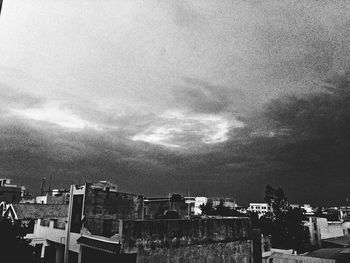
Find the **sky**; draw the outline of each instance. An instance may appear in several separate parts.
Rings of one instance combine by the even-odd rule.
[[[38,193],[42,177],[51,177],[54,187],[66,187],[71,183],[82,183],[86,181],[109,180],[118,184],[121,190],[150,195],[166,195],[171,192],[203,196],[223,196],[236,198],[237,202],[263,201],[264,185],[282,186],[291,202],[332,203],[343,202],[349,194],[348,165],[337,158],[330,158],[330,136],[348,145],[348,135],[344,133],[326,133],[319,138],[319,129],[307,129],[310,123],[322,130],[327,120],[317,117],[324,104],[314,104],[314,96],[325,93],[324,86],[331,78],[333,86],[348,73],[350,56],[350,3],[346,1],[274,1],[154,0],[141,1],[53,0],[4,0],[0,21],[0,176],[12,178],[17,184],[25,184],[30,191]],[[326,118],[334,119],[333,104],[328,104]],[[348,125],[346,115],[334,123],[343,127]],[[334,148],[340,156],[347,152],[346,148]],[[299,111],[301,100],[309,106]],[[287,122],[304,117],[309,119],[296,122]],[[302,114],[312,109],[315,115]],[[322,145],[316,149],[309,145]],[[290,102],[292,96],[298,101]]]

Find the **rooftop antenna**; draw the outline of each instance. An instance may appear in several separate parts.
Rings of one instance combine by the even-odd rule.
[[[46,177],[43,177],[41,181],[41,196],[43,196],[44,188]]]
[[[349,218],[348,213],[349,201],[349,197],[346,198],[345,214],[345,220],[348,220]]]
[[[171,210],[170,196],[170,193],[168,193],[168,200],[169,210]]]
[[[188,205],[187,213],[188,219],[190,216],[190,192],[188,188],[188,191],[187,196],[188,194],[187,207]]]
[[[52,174],[50,174],[49,183],[48,192],[50,195],[51,191],[51,184],[52,178]]]

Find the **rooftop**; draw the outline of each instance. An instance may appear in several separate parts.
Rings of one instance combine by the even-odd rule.
[[[350,260],[350,249],[338,248],[323,248],[307,253],[306,256],[310,257],[321,258],[330,259],[341,260],[348,259]],[[348,261],[346,262],[350,262],[350,261]]]
[[[13,209],[16,214],[18,219],[26,219],[53,218],[63,218],[68,217],[68,205],[60,204],[12,204]]]
[[[338,237],[330,238],[322,240],[324,243],[339,247],[350,247],[350,235],[345,235],[347,236],[342,236]]]

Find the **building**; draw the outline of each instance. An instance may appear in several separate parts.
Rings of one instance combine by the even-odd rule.
[[[69,192],[61,192],[57,191],[57,192],[48,193],[45,195],[41,196],[37,196],[35,199],[35,203],[42,204],[68,204],[69,202]]]
[[[109,191],[108,187],[96,187],[92,184],[86,184],[79,186],[71,186],[69,204],[9,204],[4,214],[13,220],[29,226],[31,230],[27,237],[32,239],[32,244],[38,248],[45,263],[124,262],[140,263],[147,262],[164,262],[168,259],[172,262],[191,262],[195,260],[199,262],[209,260],[241,263],[246,262],[261,262],[261,235],[252,230],[249,218],[233,218],[159,219],[144,219],[145,197],[141,195],[114,191]],[[193,199],[173,196],[173,201],[181,203],[188,200],[193,204]],[[6,205],[2,202],[0,206]]]
[[[57,263],[63,263],[64,250],[66,243],[66,234],[68,214],[68,205],[60,204],[11,204],[7,206],[4,216],[9,218],[16,222],[21,224],[27,227],[28,233],[25,237],[31,240],[31,245],[35,246],[40,252],[41,258],[46,260],[44,262]],[[80,234],[72,234],[70,239],[69,250],[70,262],[77,262],[78,258],[79,248],[76,241],[80,236]]]
[[[147,219],[168,218],[170,217],[174,219],[179,218],[183,218],[190,217],[194,211],[195,200],[189,197],[185,198],[179,194],[173,194],[166,197],[152,197],[144,199],[144,218]]]
[[[208,198],[206,197],[195,197],[194,211],[194,215],[201,215],[202,213],[201,206],[206,204],[208,202]]]
[[[312,246],[315,246],[320,247],[321,245],[321,241],[324,239],[339,237],[350,234],[349,230],[350,228],[350,222],[342,221],[328,221],[327,218],[319,217],[310,217],[309,216],[308,221],[304,222],[304,226],[308,227],[310,235],[310,242]]]
[[[314,213],[314,211],[313,206],[312,208],[310,204],[303,204],[302,206],[301,204],[299,208],[303,210],[306,215],[313,215]]]
[[[339,208],[339,213],[340,219],[346,221],[350,221],[350,206],[342,206],[340,207]]]
[[[101,189],[94,189],[89,183],[79,187],[74,186],[72,199],[69,232],[81,233],[81,237],[77,241],[80,247],[79,258],[79,263],[92,262],[164,262],[170,258],[179,261],[191,262],[195,259],[204,260],[210,258],[215,261],[223,258],[235,260],[235,262],[251,262],[253,258],[253,246],[261,248],[261,239],[254,242],[249,218],[221,219],[144,219],[144,208],[157,204],[165,204],[164,198],[150,199],[139,195],[116,192],[111,192]],[[179,195],[173,195],[166,200],[170,209],[176,209],[176,205],[186,204],[186,198]],[[180,211],[188,210],[179,207]]]
[[[268,212],[272,212],[272,207],[267,203],[250,203],[248,208],[247,210],[251,212],[257,213],[259,216],[260,217],[264,215]]]
[[[5,201],[3,202],[10,203],[19,203],[22,195],[23,195],[23,191],[25,191],[25,188],[20,187],[16,185],[11,184],[11,180],[6,178],[2,178],[1,180],[0,178],[0,202]]]

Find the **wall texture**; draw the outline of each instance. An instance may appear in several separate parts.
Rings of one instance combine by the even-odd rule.
[[[230,219],[207,219],[185,220],[175,220],[123,221],[123,229],[122,236],[124,253],[137,253],[138,262],[146,263],[161,262],[172,262],[176,263],[181,262],[241,262],[253,262],[253,242],[251,225],[248,218],[234,218]]]
[[[91,233],[95,235],[107,236],[108,237],[118,233],[119,229],[119,219],[125,219],[136,220],[142,218],[143,200],[143,196],[133,194],[118,192],[111,192],[100,189],[93,189],[91,185],[87,185],[84,204],[84,227]]]
[[[234,242],[220,243],[206,244],[175,248],[159,248],[151,250],[141,250],[136,259],[138,263],[157,263],[161,262],[172,263],[194,263],[192,262],[201,263],[244,263],[253,262],[252,249],[252,241],[232,241]]]

